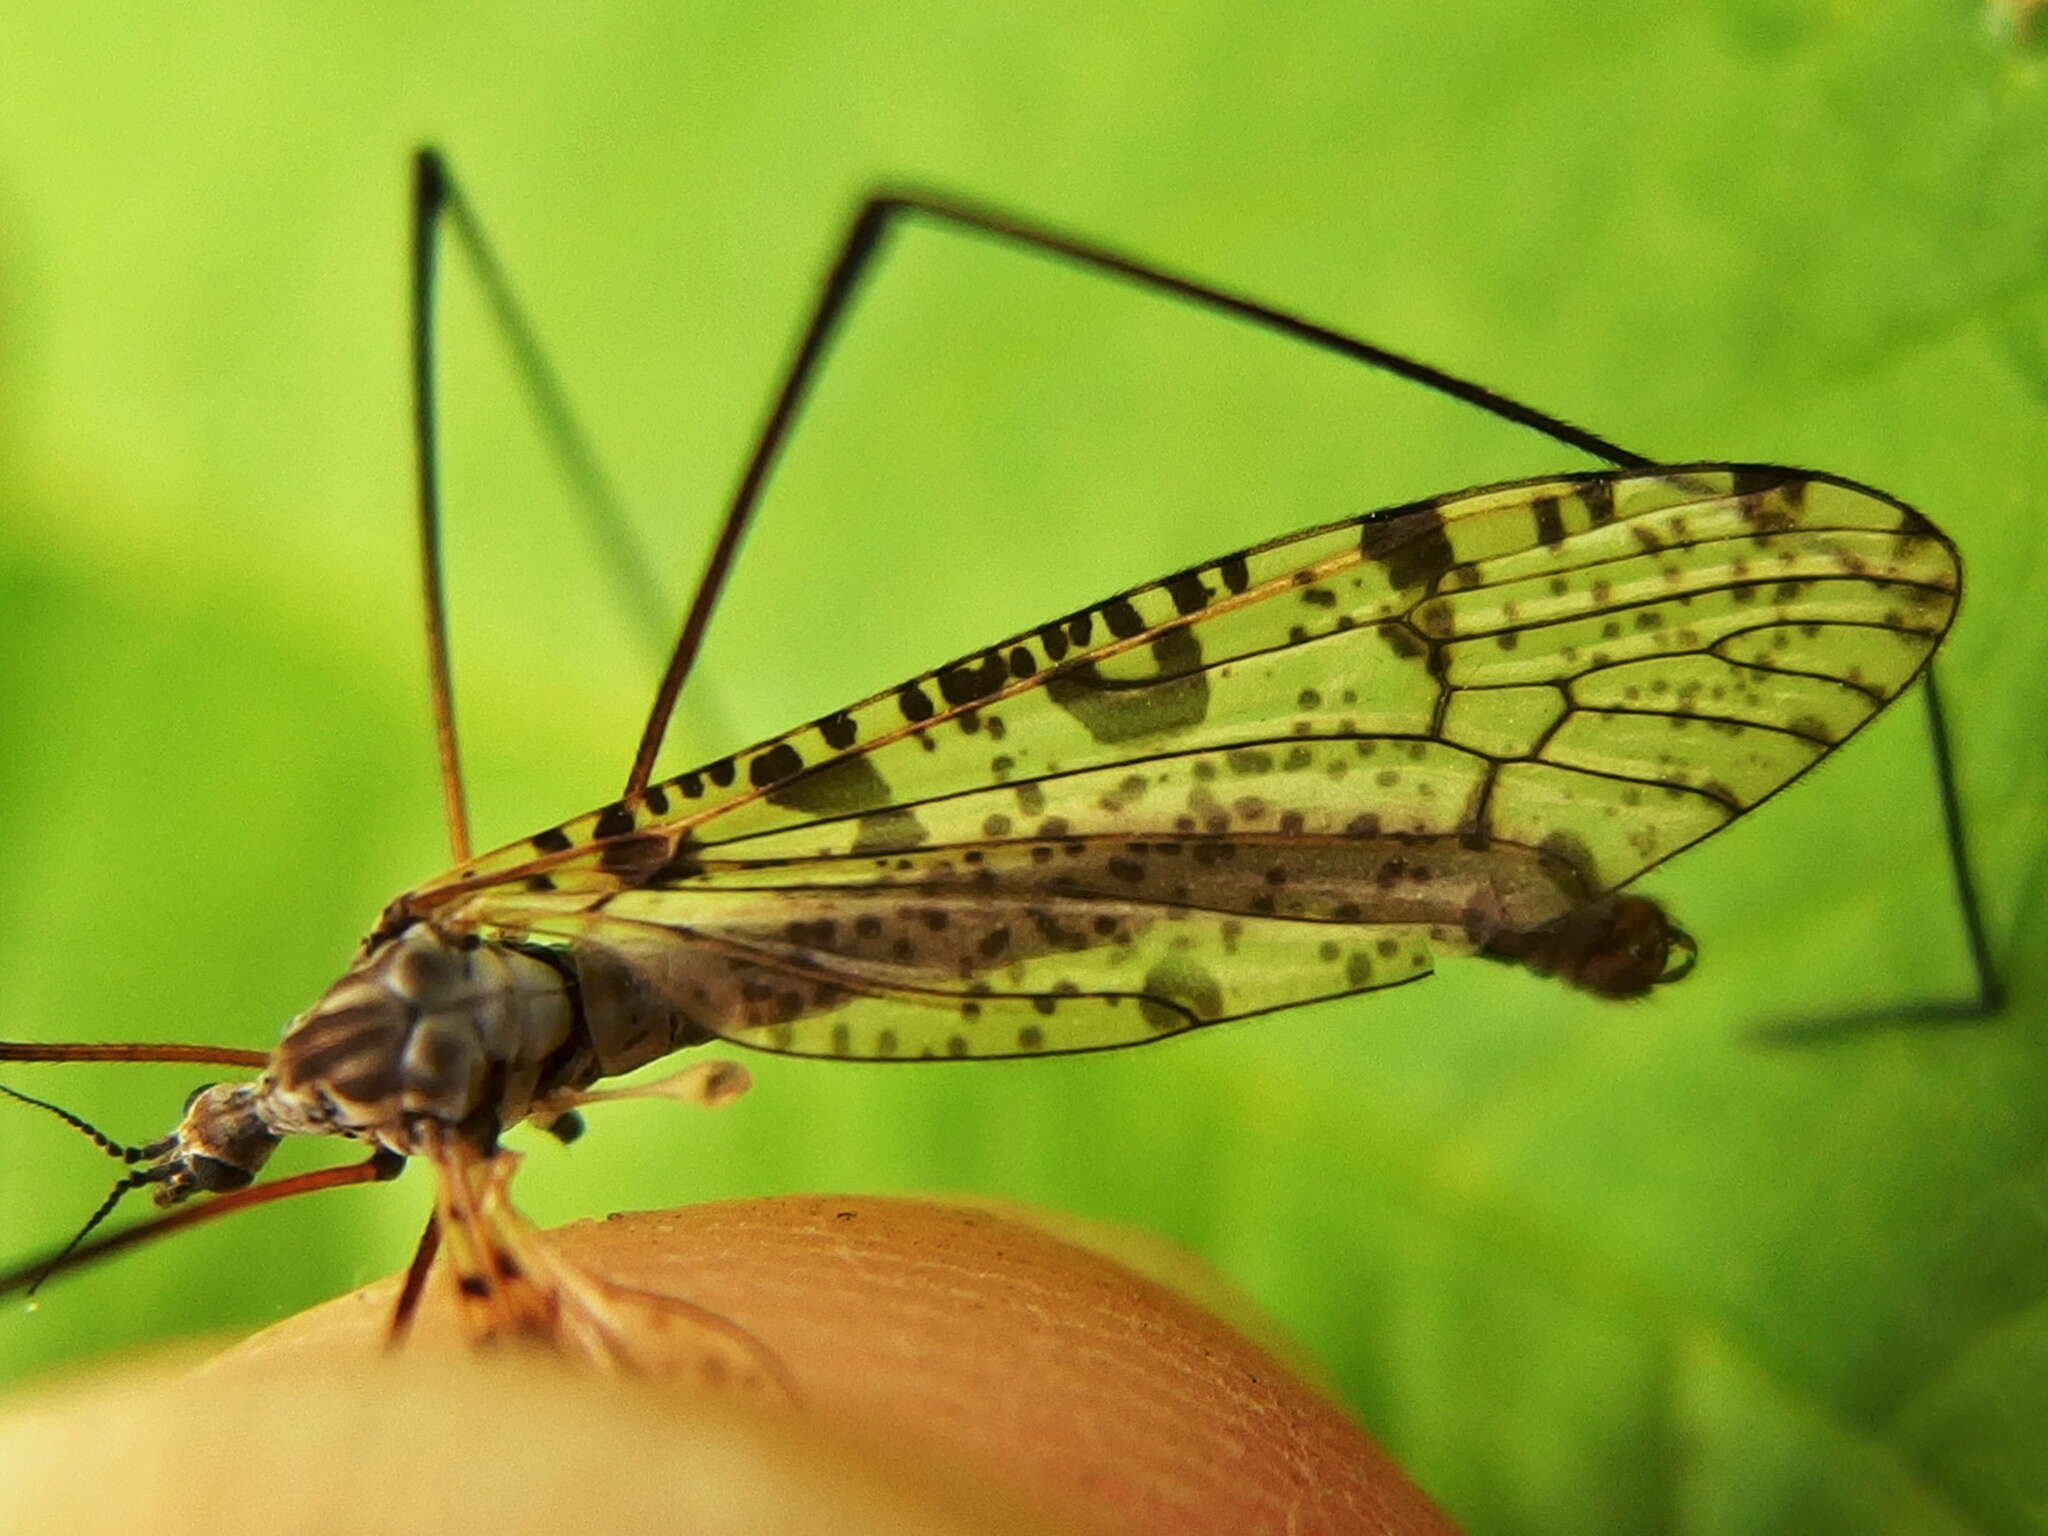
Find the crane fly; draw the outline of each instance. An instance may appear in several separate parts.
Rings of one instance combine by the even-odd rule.
[[[560,1129],[602,1080],[714,1041],[798,1057],[870,1061],[986,1060],[1127,1048],[1305,1003],[1412,983],[1449,955],[1518,965],[1607,999],[1637,998],[1691,969],[1694,940],[1631,882],[1768,799],[1853,735],[1919,676],[1953,620],[1962,578],[1955,548],[1925,517],[1888,495],[1833,475],[1761,464],[1657,462],[1417,360],[1077,239],[961,202],[908,192],[871,197],[848,229],[742,472],[618,799],[480,856],[470,851],[442,612],[431,359],[435,241],[445,224],[462,238],[517,349],[544,421],[573,463],[586,451],[467,203],[431,150],[417,157],[414,208],[415,399],[427,644],[453,867],[389,903],[343,976],[265,1052],[191,1045],[6,1043],[0,1061],[192,1061],[254,1073],[198,1091],[168,1135],[132,1148],[41,1102],[132,1166],[71,1245],[0,1279],[10,1291],[182,1225],[292,1194],[390,1177],[415,1156],[437,1170],[437,1202],[392,1323],[400,1335],[439,1251],[473,1338],[531,1335],[630,1366],[620,1310],[639,1303],[555,1258],[510,1205],[501,1133],[527,1119]],[[751,514],[855,292],[893,228],[911,218],[995,239],[1295,337],[1494,413],[1607,466],[1457,492],[1329,523],[1198,564],[983,648],[754,747],[657,781],[653,765]],[[283,1137],[334,1135],[370,1146],[366,1161],[256,1184]],[[146,1187],[169,1214],[87,1242],[122,1195]],[[728,1067],[689,1079],[706,1099],[738,1086]]]

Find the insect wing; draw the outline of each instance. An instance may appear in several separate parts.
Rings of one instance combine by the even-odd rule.
[[[1314,529],[1169,577],[963,659],[810,725],[488,856],[408,898],[481,925],[608,946],[668,979],[689,1014],[734,1042],[798,1054],[864,1057],[1005,1055],[1131,1045],[1188,1027],[1415,979],[1478,923],[1533,928],[1616,888],[1758,804],[1847,738],[1916,677],[1951,622],[1961,582],[1954,549],[1922,516],[1885,496],[1830,477],[1767,467],[1714,465],[1576,476],[1476,490]]]

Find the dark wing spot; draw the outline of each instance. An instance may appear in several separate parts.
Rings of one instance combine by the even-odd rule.
[[[1143,633],[1147,627],[1143,618],[1127,598],[1117,598],[1102,605],[1100,610],[1105,623],[1114,637],[1121,639],[1129,639]]]
[[[1780,471],[1762,466],[1738,465],[1730,468],[1731,491],[1737,498],[1751,496],[1773,489],[1783,482],[1786,476]]]
[[[669,858],[670,850],[667,837],[657,834],[615,837],[602,844],[599,862],[602,870],[619,878],[628,885],[637,885],[664,867]]]
[[[1402,590],[1422,587],[1457,563],[1442,516],[1433,504],[1417,508],[1374,514],[1360,523],[1360,550],[1364,558],[1384,565],[1394,586]]]
[[[567,851],[572,845],[571,839],[562,828],[557,827],[545,830],[532,836],[530,840],[532,846],[541,854],[551,854]]]
[[[700,876],[703,871],[701,862],[697,855],[695,844],[686,835],[666,859],[644,876],[645,883],[652,885],[664,885],[678,883]]]
[[[1427,645],[1405,625],[1390,622],[1381,624],[1375,628],[1375,636],[1397,656],[1405,660],[1421,656],[1427,652]]]
[[[1175,955],[1155,965],[1145,978],[1138,1004],[1146,1023],[1162,1033],[1177,1030],[1218,1017],[1224,1011],[1220,988],[1211,974],[1184,955]]]
[[[1004,659],[993,650],[977,658],[962,661],[940,671],[935,678],[941,694],[948,705],[956,707],[976,702],[997,693],[1008,680],[1008,668]]]
[[[1046,692],[1051,702],[1068,713],[1100,744],[1117,744],[1150,735],[1166,735],[1188,730],[1206,718],[1211,703],[1200,642],[1188,626],[1177,626],[1155,635],[1149,646],[1157,671],[1156,678],[1104,678],[1093,662],[1071,665],[1047,677]]]
[[[1168,578],[1163,584],[1180,615],[1189,615],[1200,611],[1208,605],[1211,594],[1197,572],[1187,571]]]
[[[800,753],[787,742],[781,742],[755,755],[749,763],[749,781],[754,788],[762,788],[792,777],[801,772],[804,765]]]
[[[844,815],[868,811],[887,804],[891,798],[888,786],[868,755],[856,755],[827,762],[771,790],[767,796],[770,803],[820,816]]]
[[[860,817],[853,851],[858,854],[905,850],[927,841],[930,834],[912,811],[902,807],[891,807]]]

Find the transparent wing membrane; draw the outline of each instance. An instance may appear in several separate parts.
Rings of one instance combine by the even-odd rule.
[[[1282,770],[1268,785],[1277,814],[1411,802],[1415,830],[1471,830],[1470,816],[1441,802],[1501,785],[1504,764],[1523,759],[1747,809],[1857,728],[1918,673],[1951,619],[1960,581],[1952,547],[1917,514],[1876,492],[1790,470],[1713,467],[1660,473],[1612,472],[1490,489],[1340,523],[1230,556],[1018,635],[820,720],[483,857],[415,893],[424,906],[515,875],[615,876],[662,845],[754,860],[928,847],[999,814],[1026,825],[1063,815],[1070,830],[1093,815],[1131,833],[1234,829],[1210,824],[1135,785],[1120,798],[1099,770],[1167,761],[1209,781]],[[1403,741],[1420,768],[1412,784],[1392,761],[1370,769],[1377,796],[1313,783],[1348,773],[1323,754],[1288,765],[1286,743]],[[1612,887],[1694,838],[1611,858],[1601,876]],[[1202,765],[1198,753],[1278,746],[1282,752]],[[1675,744],[1697,724],[1699,746]]]
[[[1099,1048],[1423,975],[1434,953],[1559,921],[1759,804],[1852,734],[1916,676],[1951,621],[1960,583],[1953,548],[1913,511],[1877,493],[1822,476],[1756,466],[1595,473],[1485,489],[1327,526],[1210,562],[1021,634],[799,729],[481,858],[409,899],[487,929],[584,938],[620,931],[641,966],[653,932],[705,946],[734,992],[703,1000],[705,1028],[752,1045],[818,1055],[977,1055]],[[1000,1025],[963,1027],[967,1006]]]
[[[985,896],[962,891],[923,892],[913,901],[890,889],[803,892],[771,891],[703,900],[688,893],[638,891],[589,914],[518,907],[519,932],[608,950],[645,973],[687,941],[690,973],[672,981],[684,1003],[721,1037],[754,1048],[793,1055],[881,1060],[993,1058],[1082,1052],[1147,1043],[1188,1029],[1414,980],[1432,968],[1428,929],[1420,924],[1307,923],[1278,918],[1235,916],[1160,903],[1089,896]]]

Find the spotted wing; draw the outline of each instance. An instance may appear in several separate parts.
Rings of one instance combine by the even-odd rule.
[[[411,911],[449,908],[476,924],[620,946],[644,966],[667,964],[679,1007],[728,1039],[801,1054],[944,1055],[1097,1048],[1423,975],[1434,951],[1468,949],[1481,931],[1537,929],[1613,890],[1767,798],[1854,732],[1915,677],[1950,624],[1961,581],[1954,549],[1923,517],[1887,496],[1824,475],[1758,466],[1710,465],[1576,476],[1476,490],[1326,526],[1185,571],[994,646],[752,749],[486,856],[406,898]],[[687,960],[652,959],[664,942]]]

